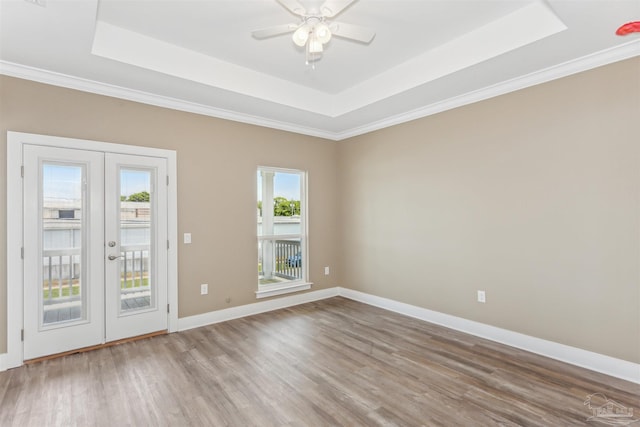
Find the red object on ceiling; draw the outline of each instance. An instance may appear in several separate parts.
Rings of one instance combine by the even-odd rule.
[[[628,35],[628,34],[636,32],[640,32],[640,21],[632,21],[634,22],[630,22],[623,25],[617,29],[616,34],[620,36]]]

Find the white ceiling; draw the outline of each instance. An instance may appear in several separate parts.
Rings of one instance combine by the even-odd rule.
[[[290,33],[261,41],[251,37],[251,31],[279,24],[295,23],[299,20],[274,0],[31,0],[0,0],[0,73],[137,101],[338,140],[339,140],[640,54],[640,35],[616,36],[614,31],[625,22],[640,20],[640,0],[417,0],[409,1],[357,0],[334,20],[375,29],[377,37],[368,45],[334,37],[325,48],[324,57],[313,66],[305,65],[305,52],[292,43]],[[307,9],[323,3],[316,0],[299,0]]]

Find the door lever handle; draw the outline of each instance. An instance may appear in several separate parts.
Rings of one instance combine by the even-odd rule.
[[[118,259],[116,258],[121,258],[121,256],[111,255],[109,255],[108,258],[109,260],[113,260],[111,261]]]

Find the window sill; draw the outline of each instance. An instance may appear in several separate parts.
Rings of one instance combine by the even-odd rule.
[[[256,292],[256,298],[258,299],[263,298],[296,292],[310,289],[312,284],[313,283],[307,282],[303,282],[301,283],[297,283],[281,285],[277,285],[272,287],[266,287],[257,291]]]

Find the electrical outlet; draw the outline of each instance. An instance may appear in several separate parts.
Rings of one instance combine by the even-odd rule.
[[[201,284],[200,287],[200,291],[201,295],[205,295],[208,294],[208,284]]]
[[[324,267],[324,273],[325,275],[329,275],[330,273],[330,268],[331,267],[328,266]]]
[[[486,301],[486,296],[485,291],[481,290],[478,290],[477,293],[477,301],[483,303],[487,302]]]

